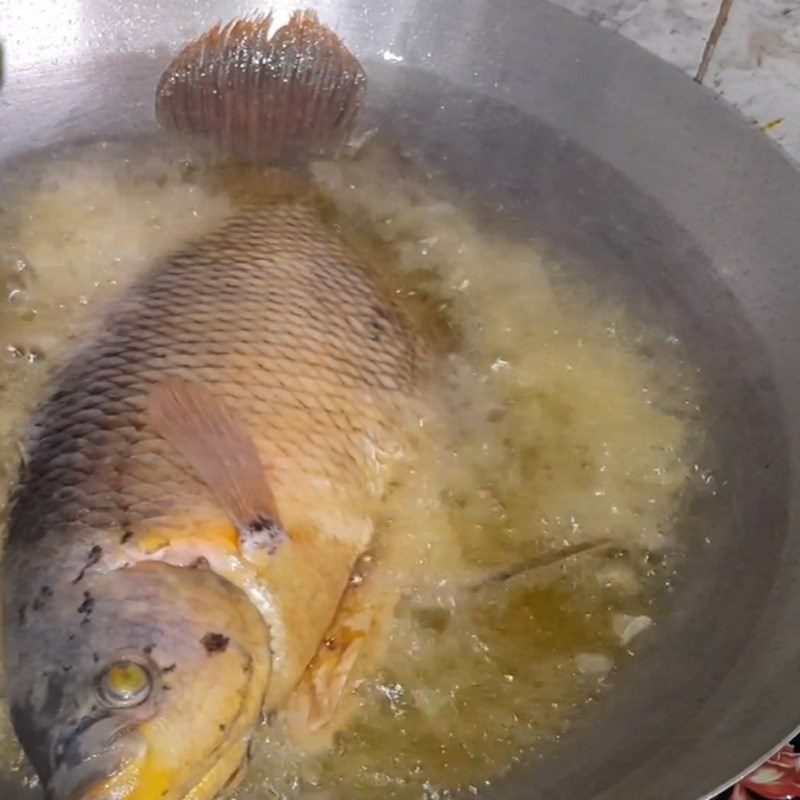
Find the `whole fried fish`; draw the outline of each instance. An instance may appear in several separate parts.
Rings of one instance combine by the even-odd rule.
[[[330,723],[362,644],[376,623],[368,602],[347,600],[353,570],[373,538],[366,498],[381,490],[383,453],[396,445],[402,421],[417,398],[424,345],[377,280],[323,221],[312,203],[297,200],[252,208],[152,269],[114,304],[59,371],[33,422],[26,462],[13,498],[4,574],[4,635],[7,688],[15,731],[52,800],[205,800],[234,785],[262,713],[292,707],[295,727],[312,731]],[[253,162],[300,166],[313,157],[335,155],[346,141],[365,90],[365,73],[340,40],[306,11],[271,36],[269,18],[217,27],[182,52],[162,77],[155,106],[161,124],[213,151]]]

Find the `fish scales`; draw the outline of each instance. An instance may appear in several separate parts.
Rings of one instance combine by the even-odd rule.
[[[149,273],[109,315],[105,326],[58,374],[53,393],[36,417],[25,478],[15,499],[9,536],[10,551],[49,535],[62,539],[62,516],[76,499],[86,511],[114,504],[120,529],[128,529],[138,521],[130,505],[143,490],[139,483],[158,491],[165,469],[153,465],[142,471],[133,459],[156,453],[169,470],[182,475],[185,493],[193,498],[204,491],[198,480],[142,420],[148,390],[167,373],[199,380],[235,400],[259,441],[266,464],[278,457],[293,459],[306,471],[342,487],[362,482],[370,469],[370,453],[390,439],[381,422],[415,393],[418,368],[414,338],[379,286],[327,230],[310,207],[300,204],[262,208],[242,215],[191,249],[183,251]]]

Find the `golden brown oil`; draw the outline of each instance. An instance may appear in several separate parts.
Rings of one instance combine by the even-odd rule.
[[[649,330],[592,288],[564,279],[563,269],[536,248],[488,234],[437,189],[405,176],[391,158],[376,150],[353,161],[316,165],[314,175],[327,218],[383,276],[431,341],[428,407],[420,412],[406,448],[393,457],[390,488],[377,509],[378,553],[402,589],[386,657],[356,687],[359,709],[324,751],[294,752],[275,721],[259,730],[247,779],[236,795],[241,800],[271,797],[332,798],[437,797],[458,786],[479,788],[523,754],[557,738],[586,703],[617,680],[612,671],[627,655],[631,638],[654,622],[653,602],[670,578],[669,552],[681,546],[673,532],[703,441],[693,368],[682,360],[680,345],[670,332]],[[5,307],[0,323],[0,430],[5,494],[19,459],[18,438],[48,369],[67,348],[70,334],[95,317],[102,302],[161,256],[217,225],[246,198],[276,202],[266,176],[263,193],[253,174],[204,175],[172,155],[145,156],[133,146],[87,147],[53,160],[36,162],[19,175],[0,235]],[[595,541],[605,546],[497,581],[486,580],[540,554]],[[20,770],[20,756],[4,718],[0,767]]]

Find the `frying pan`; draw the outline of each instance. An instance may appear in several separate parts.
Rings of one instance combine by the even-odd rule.
[[[684,533],[688,549],[675,591],[658,627],[643,637],[641,652],[615,677],[615,686],[551,753],[535,753],[493,783],[485,797],[604,800],[700,800],[729,783],[792,735],[800,722],[800,640],[796,622],[800,599],[799,525],[800,435],[800,173],[746,121],[680,72],[611,33],[540,0],[319,0],[312,4],[365,62],[371,85],[367,122],[393,137],[455,187],[481,218],[519,238],[545,239],[602,291],[631,303],[639,315],[680,336],[701,372],[720,489],[713,515],[699,510]],[[157,77],[179,45],[215,23],[253,10],[246,0],[199,0],[193,3],[138,0],[127,8],[100,0],[0,0],[0,35],[4,44],[6,76],[0,99],[0,171],[29,151],[96,137],[146,134],[154,128],[152,97]],[[296,4],[277,1],[275,9],[283,18]],[[16,800],[11,789],[0,786],[0,797]]]

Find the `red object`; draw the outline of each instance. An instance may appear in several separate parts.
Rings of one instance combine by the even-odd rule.
[[[735,786],[730,800],[751,800],[753,795],[764,800],[793,800],[800,797],[800,756],[790,744],[782,748],[768,760],[739,782]]]

